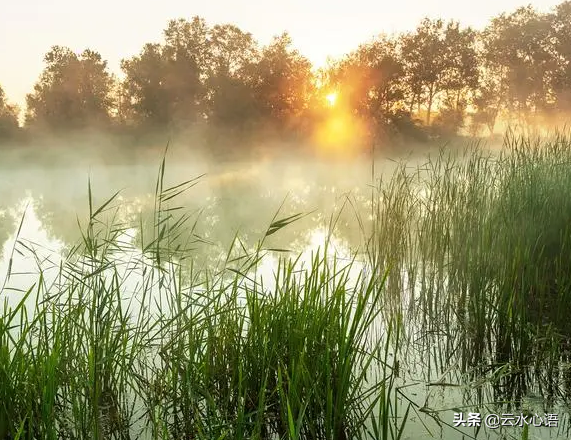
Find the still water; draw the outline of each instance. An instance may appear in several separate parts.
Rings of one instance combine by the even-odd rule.
[[[218,266],[237,236],[247,249],[253,249],[262,238],[273,220],[301,213],[304,217],[266,238],[265,248],[288,250],[295,256],[302,254],[299,264],[307,267],[318,250],[326,252],[340,261],[352,262],[350,278],[355,281],[367,271],[366,260],[363,254],[370,226],[372,199],[370,162],[281,160],[249,161],[215,164],[205,160],[183,161],[170,157],[167,161],[164,188],[201,176],[193,187],[170,202],[171,206],[183,207],[195,229],[185,242],[193,249],[195,264],[204,267]],[[158,161],[145,163],[113,165],[84,161],[79,164],[2,167],[0,184],[0,283],[11,273],[4,286],[2,300],[13,306],[18,303],[24,291],[36,283],[41,268],[46,285],[55,282],[60,265],[71,247],[81,239],[80,228],[85,226],[89,220],[88,178],[95,209],[120,190],[111,204],[114,220],[128,225],[120,237],[123,254],[116,257],[120,260],[145,262],[138,239],[155,210]],[[444,365],[438,351],[446,336],[433,335],[425,338],[422,351],[413,344],[407,349],[400,366],[399,393],[403,410],[412,401],[413,407],[403,436],[410,439],[522,438],[523,426],[499,427],[493,425],[531,423],[534,416],[558,420],[556,427],[530,427],[528,439],[568,439],[568,410],[560,404],[546,409],[542,396],[531,389],[525,403],[534,412],[526,419],[522,419],[520,410],[493,406],[494,397],[490,390],[458,374],[454,361]],[[280,253],[270,252],[261,262],[256,274],[269,290]],[[374,164],[375,178],[390,176],[396,165],[392,161],[383,159]],[[413,291],[418,288],[405,280],[406,289]],[[431,345],[429,360],[425,356],[425,345]],[[126,292],[137,288],[127,280]],[[125,273],[137,273],[125,263]],[[138,219],[144,219],[142,228],[137,227]],[[414,336],[415,328],[407,330]]]

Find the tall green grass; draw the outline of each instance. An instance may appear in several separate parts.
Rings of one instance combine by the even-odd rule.
[[[430,416],[440,428],[450,425],[427,398],[423,405],[406,393],[412,364],[419,364],[426,387],[461,387],[464,405],[482,409],[498,404],[527,411],[525,397],[532,392],[543,396],[545,409],[569,397],[569,369],[571,277],[571,139],[562,135],[536,141],[507,135],[503,151],[493,154],[478,145],[461,151],[444,149],[415,167],[404,160],[391,176],[385,176],[378,182],[367,240],[365,268],[356,280],[349,276],[356,263],[331,257],[326,245],[307,262],[271,247],[271,238],[303,216],[274,217],[253,250],[236,236],[225,257],[215,267],[200,265],[194,247],[204,241],[197,233],[197,220],[176,204],[177,196],[195,186],[195,179],[168,188],[165,184],[165,161],[161,165],[156,188],[154,217],[130,225],[119,220],[121,205],[114,196],[96,209],[88,185],[89,217],[79,225],[83,241],[69,251],[53,283],[43,273],[14,306],[5,304],[0,316],[0,438],[137,439],[397,439],[405,437],[411,410],[418,420]],[[258,276],[267,253],[281,253],[272,281]],[[0,292],[3,299],[15,294],[8,281]],[[367,222],[357,214],[355,229],[366,232]],[[140,232],[134,241],[128,238],[134,228]]]
[[[559,363],[569,356],[571,281],[571,139],[561,134],[542,139],[521,138],[508,133],[501,152],[492,154],[479,145],[460,151],[444,149],[413,169],[404,161],[388,181],[379,183],[377,209],[369,251],[370,260],[388,265],[387,292],[393,304],[406,309],[406,331],[427,354],[425,367],[438,377],[455,366],[467,374],[463,380],[468,382],[482,376],[493,383],[497,391],[495,399],[519,405],[532,386],[544,395],[551,393],[551,403],[559,392],[556,378]]]
[[[88,186],[89,216],[85,225],[80,222],[83,241],[70,250],[54,281],[48,285],[42,278],[25,293],[16,307],[5,306],[0,316],[0,439],[183,439],[316,439],[401,438],[405,419],[397,418],[394,396],[395,374],[389,352],[401,329],[398,321],[391,321],[381,328],[376,325],[386,275],[380,267],[377,275],[349,282],[350,263],[344,265],[317,252],[309,267],[301,268],[298,259],[281,258],[270,290],[254,274],[266,251],[265,239],[300,217],[275,218],[255,250],[248,253],[237,238],[220,269],[196,272],[189,255],[197,238],[191,221],[174,202],[177,195],[195,185],[193,180],[168,188],[164,184],[165,162],[159,172],[152,237],[138,237],[139,251],[124,237],[132,226],[118,221],[120,208],[114,196],[97,208],[92,205],[92,188]],[[0,296],[14,295],[8,280]]]

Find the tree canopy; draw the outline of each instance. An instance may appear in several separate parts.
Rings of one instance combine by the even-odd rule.
[[[112,77],[107,68],[107,62],[103,60],[100,54],[88,49],[77,55],[67,47],[55,46],[46,54],[44,59],[46,66],[34,88],[34,92],[26,97],[27,105],[26,124],[57,130],[81,129],[88,127],[105,127],[109,120],[113,102],[110,95],[112,86]]]
[[[0,87],[0,139],[10,139],[14,137],[18,131],[19,126],[18,121],[18,117],[19,109],[14,105],[10,104],[7,100],[5,93],[2,87]]]
[[[330,114],[324,96],[336,92],[336,106],[352,117],[365,121],[372,133],[394,134],[413,127],[435,135],[493,133],[499,121],[519,123],[530,128],[551,123],[563,123],[571,108],[571,1],[565,1],[548,13],[541,13],[529,6],[498,15],[481,31],[461,26],[458,22],[424,18],[413,31],[394,35],[382,34],[318,71],[296,48],[288,33],[276,35],[268,45],[262,47],[251,34],[232,24],[209,24],[201,17],[171,20],[164,29],[162,41],[144,45],[139,53],[120,62],[121,78],[111,73],[106,62],[98,52],[88,49],[79,54],[63,46],[53,46],[44,57],[45,68],[26,100],[25,126],[60,131],[88,128],[131,127],[140,130],[182,130],[197,125],[241,133],[266,130],[278,134],[309,135],[320,119]],[[18,129],[18,109],[8,103],[0,88],[0,137]]]

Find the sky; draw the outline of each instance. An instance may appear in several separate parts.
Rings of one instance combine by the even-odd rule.
[[[423,17],[451,19],[476,28],[483,28],[491,18],[503,12],[511,12],[520,6],[530,3],[539,11],[547,12],[563,0],[482,0],[475,2],[460,2],[456,0],[304,0],[252,0],[245,2],[233,0],[205,0],[201,1],[167,0],[144,2],[137,0],[100,0],[96,2],[84,2],[73,0],[14,0],[6,3],[0,10],[0,83],[10,101],[24,107],[26,93],[30,93],[43,68],[43,57],[53,45],[67,46],[78,53],[88,48],[98,51],[107,62],[112,73],[120,73],[120,60],[138,54],[146,42],[161,42],[162,32],[171,18],[190,18],[196,15],[203,17],[209,25],[231,23],[252,34],[259,43],[267,44],[273,36],[288,31],[296,48],[317,66],[324,65],[328,56],[339,57],[379,34],[413,30]]]

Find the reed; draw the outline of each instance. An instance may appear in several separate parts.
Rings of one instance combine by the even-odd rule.
[[[167,188],[165,160],[159,168],[153,216],[131,224],[120,220],[121,201],[115,195],[96,208],[88,184],[89,217],[79,224],[82,240],[67,253],[55,278],[43,272],[25,292],[12,290],[10,271],[0,293],[4,303],[0,318],[0,439],[336,439],[400,439],[406,434],[410,414],[435,420],[439,427],[448,426],[437,410],[417,403],[405,392],[409,384],[401,372],[414,363],[422,363],[422,374],[429,386],[463,386],[465,404],[482,408],[493,405],[521,409],[530,390],[544,396],[546,407],[568,398],[571,282],[571,138],[561,135],[538,141],[507,135],[504,150],[493,155],[477,144],[462,151],[443,149],[415,167],[403,160],[391,176],[382,176],[375,189],[370,223],[357,214],[355,227],[366,242],[366,264],[357,280],[350,277],[359,255],[348,261],[332,256],[326,245],[307,262],[271,245],[271,239],[303,215],[275,216],[253,248],[237,235],[218,265],[201,264],[194,246],[207,243],[197,234],[197,220],[177,204],[177,198],[196,184],[196,178]],[[269,253],[280,256],[272,280],[260,277],[260,266]],[[23,241],[17,240],[15,252],[33,251]],[[533,434],[531,427],[520,434],[523,439]]]
[[[395,324],[383,332],[374,325],[381,309],[379,302],[384,285],[384,273],[350,282],[348,275],[351,265],[317,252],[308,267],[300,267],[299,259],[281,258],[270,290],[254,273],[267,251],[264,240],[300,217],[275,218],[253,251],[247,251],[237,238],[220,268],[197,272],[189,255],[193,248],[180,245],[196,240],[193,224],[174,201],[179,194],[194,186],[193,180],[168,188],[164,186],[165,161],[159,170],[152,234],[128,241],[131,225],[119,221],[116,194],[97,208],[92,205],[92,187],[88,185],[89,216],[82,228],[82,242],[70,250],[53,281],[47,282],[42,272],[37,283],[24,293],[16,307],[5,306],[0,317],[0,439],[108,439],[253,438],[330,439],[380,438],[372,432],[384,431],[384,438],[400,437],[402,431],[391,403],[395,373],[386,355],[400,328]],[[9,274],[0,296],[11,295]]]

